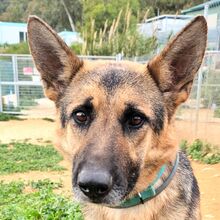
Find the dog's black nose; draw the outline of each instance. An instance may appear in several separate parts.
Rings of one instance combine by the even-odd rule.
[[[88,197],[92,199],[100,199],[106,195],[108,194],[108,193],[112,188],[112,177],[109,172],[105,171],[98,171],[86,170],[82,170],[78,175],[78,183],[79,187],[84,194]]]

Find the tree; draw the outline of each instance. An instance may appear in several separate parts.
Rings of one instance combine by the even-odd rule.
[[[107,0],[82,0],[83,8],[83,27],[87,27],[90,25],[92,20],[95,20],[96,28],[96,30],[100,30],[98,29],[103,28],[106,20],[110,23],[116,18],[120,11],[121,10],[125,10],[128,5],[131,9],[131,20],[135,20],[137,18],[139,9],[139,2],[136,0],[119,0],[115,1]]]
[[[26,18],[28,14],[35,14],[37,15],[46,21],[54,28],[58,31],[62,31],[63,29],[72,30],[71,25],[64,7],[61,0],[42,0],[40,1],[36,0],[32,0],[29,4],[26,13]],[[72,1],[70,0],[65,0],[65,5],[67,6],[70,17],[71,15],[72,22],[79,25],[81,22],[82,10],[82,6],[79,0]],[[75,25],[74,28],[75,30]]]
[[[62,31],[64,29],[72,30],[67,14],[61,0],[40,0],[42,1],[36,0],[10,0],[8,6],[2,7],[4,11],[0,16],[0,20],[4,21],[25,22],[27,21],[28,15],[36,15],[42,18],[54,28],[58,31]],[[65,0],[65,4],[66,4],[70,15],[73,21],[76,25],[80,26],[81,22],[82,14],[82,5],[79,0]]]
[[[68,9],[64,0],[61,0],[61,2],[63,5],[69,20],[70,24],[71,27],[73,32],[75,32],[75,26],[72,19],[71,15]]]
[[[28,6],[28,0],[22,0],[18,1],[16,0],[15,0],[8,1],[7,5],[8,6],[4,8],[5,10],[2,14],[1,12],[0,19],[2,21],[21,22],[24,20],[22,19]]]
[[[104,23],[104,27],[99,29],[96,26],[96,21],[92,19],[88,30],[83,31],[83,37],[84,41],[80,49],[79,46],[81,45],[73,45],[71,49],[76,50],[81,54],[88,55],[115,55],[121,53],[126,57],[133,57],[138,56],[147,55],[153,52],[157,46],[156,39],[152,37],[153,38],[148,38],[144,37],[138,32],[137,28],[136,23],[132,22],[132,10],[128,5],[125,10],[121,10],[116,18],[114,18],[112,22],[107,22],[107,19]]]
[[[194,6],[202,3],[206,1],[202,0],[193,0],[195,1],[189,0],[148,0],[139,0],[140,5],[142,13],[147,10],[149,10],[148,17],[151,17],[156,16],[159,14],[180,14],[181,10],[192,7]]]
[[[9,4],[9,1],[7,0],[0,0],[0,15],[5,12],[5,11],[7,8]]]

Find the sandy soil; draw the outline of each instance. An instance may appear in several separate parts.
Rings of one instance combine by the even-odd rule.
[[[198,125],[198,131],[196,136],[195,131],[195,124],[189,121],[176,121],[176,134],[178,141],[185,139],[189,141],[193,141],[194,139],[198,138],[202,140],[206,141],[215,145],[216,145],[220,146],[220,123],[212,122],[207,123],[203,122],[200,122]]]
[[[193,161],[192,164],[194,171],[199,183],[201,194],[201,200],[202,216],[204,220],[219,220],[220,218],[220,164],[212,165],[207,165],[198,163]],[[7,143],[13,140],[23,140],[25,139],[29,141],[36,142],[52,141],[54,135],[55,123],[50,122],[42,120],[32,119],[28,119],[30,120],[18,121],[0,122],[0,141],[3,143]],[[48,178],[52,180],[57,181],[61,180],[64,185],[64,189],[65,193],[70,194],[71,192],[71,163],[68,161],[62,161],[61,164],[68,169],[61,172],[39,172],[39,171],[0,176],[0,181],[2,180],[9,181],[21,179],[27,180],[36,180]],[[176,125],[178,134],[178,139],[180,140],[184,138],[190,140],[191,140],[195,137],[191,130],[192,126],[190,122],[181,121],[177,121]],[[208,130],[211,130],[209,138],[216,143],[220,143],[220,125],[217,123],[210,123]],[[201,123],[199,127],[201,134],[200,138],[204,138],[203,131],[204,128]]]
[[[17,121],[16,120],[5,122],[0,122],[0,141],[3,143],[11,142],[13,140],[25,140],[23,139],[30,140],[45,140],[45,141],[49,140],[53,140],[55,128],[55,123],[49,122],[44,120],[32,119],[27,119],[29,120]]]
[[[198,117],[199,117],[199,122],[196,126],[195,120],[196,116],[196,112],[195,109],[183,109],[185,110],[182,110],[181,118],[184,120],[176,120],[176,125],[178,137],[179,140],[184,139],[191,141],[196,138],[199,138],[206,141],[216,145],[220,145],[220,118],[218,118],[214,117],[214,111],[209,109],[200,109]]]

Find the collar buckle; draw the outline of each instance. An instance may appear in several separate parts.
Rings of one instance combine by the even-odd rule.
[[[149,186],[144,191],[140,192],[135,196],[121,203],[119,206],[113,207],[111,208],[127,208],[138,205],[141,203],[142,204],[147,201],[153,198],[159,194],[168,186],[175,174],[178,166],[179,160],[179,153],[177,153],[176,159],[171,172],[163,183],[162,185],[155,189],[154,185],[162,176],[164,172],[166,169],[166,165],[163,165],[157,175],[157,176]]]

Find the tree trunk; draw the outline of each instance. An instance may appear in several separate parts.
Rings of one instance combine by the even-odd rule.
[[[67,7],[64,1],[65,0],[61,0],[61,2],[63,5],[69,20],[72,31],[75,32],[76,30],[75,31],[75,26],[71,16]]]

